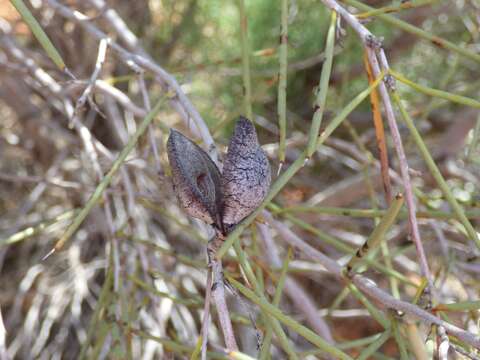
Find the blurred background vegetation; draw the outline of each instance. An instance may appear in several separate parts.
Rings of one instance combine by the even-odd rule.
[[[25,359],[122,358],[189,358],[196,347],[200,329],[205,280],[205,244],[210,234],[196,221],[187,218],[178,207],[170,185],[164,145],[171,126],[200,141],[192,124],[183,122],[180,113],[165,104],[150,129],[160,154],[156,161],[150,137],[144,135],[91,214],[63,250],[42,261],[106,173],[148,110],[137,74],[109,48],[98,79],[105,82],[110,91],[94,89],[90,98],[73,119],[66,103],[75,106],[93,72],[97,58],[98,39],[56,9],[56,0],[25,1],[77,80],[73,80],[54,65],[10,2],[1,0],[0,13],[0,307],[6,334],[0,329],[0,359]],[[236,117],[244,113],[241,31],[238,4],[234,1],[203,0],[69,1],[59,3],[86,16],[83,22],[90,23],[133,52],[141,51],[175,77],[208,126],[222,154]],[[275,215],[297,234],[335,260],[349,258],[343,247],[322,241],[324,233],[355,251],[374,228],[374,216],[332,215],[324,207],[375,209],[386,207],[379,172],[372,159],[379,159],[370,103],[368,99],[362,102],[273,201],[282,209],[294,209]],[[383,1],[362,1],[375,8],[391,7],[390,15],[467,50],[470,56],[451,50],[376,16],[361,18],[370,31],[382,40],[391,68],[420,85],[479,100],[480,90],[480,1]],[[480,261],[460,222],[456,221],[403,123],[399,122],[419,206],[425,215],[419,219],[422,238],[437,288],[439,303],[476,301],[474,308],[445,315],[448,320],[479,336],[478,305]],[[458,202],[475,226],[480,218],[478,191],[479,160],[476,135],[480,132],[479,109],[429,95],[397,82],[397,90]],[[290,0],[288,12],[287,165],[297,158],[307,141],[323,60],[331,12],[318,0]],[[278,124],[277,105],[281,9],[278,1],[267,0],[245,1],[248,20],[253,112],[260,140],[270,157],[273,174],[278,170]],[[338,346],[354,358],[365,351],[383,329],[345,286],[298,252],[288,266],[288,274],[312,301],[327,324]],[[322,128],[354,97],[368,86],[361,43],[352,29],[340,21]],[[400,274],[400,298],[411,302],[422,281],[404,210],[389,235],[390,255],[377,255],[383,265],[387,257]],[[242,238],[245,252],[269,299],[273,297],[279,269],[265,260],[257,231],[252,226]],[[254,333],[244,308],[230,295],[234,323],[242,351],[257,358]],[[300,358],[324,358],[308,342],[289,329],[288,338]],[[108,9],[113,9],[141,42],[131,47],[108,19]],[[366,358],[400,358],[400,349],[392,334]],[[308,320],[291,297],[283,294],[280,309],[308,327]],[[417,324],[428,356],[436,356],[437,338],[426,324]],[[213,308],[214,325],[210,328],[211,356],[222,358],[222,338]],[[145,74],[146,89],[153,105],[165,92],[148,70]],[[392,274],[376,268],[365,272],[383,288],[389,288]],[[225,260],[226,272],[241,281],[242,273],[236,257],[231,253]],[[279,359],[288,357],[274,336],[270,357]],[[119,90],[139,109],[137,113],[111,93],[112,88]],[[265,331],[264,313],[251,304],[260,332]],[[387,134],[391,168],[397,169],[396,155]],[[111,258],[115,264],[114,285],[105,274]],[[363,13],[349,2],[341,4],[354,14]],[[409,359],[416,356],[411,343],[405,339]],[[99,168],[93,162],[88,142],[92,141]],[[287,247],[278,245],[283,263]],[[320,209],[316,212],[300,210],[300,206]],[[459,352],[450,351],[451,358],[463,358]],[[400,332],[408,339],[406,325]]]

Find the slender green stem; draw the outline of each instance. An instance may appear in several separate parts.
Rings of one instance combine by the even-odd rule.
[[[342,240],[330,235],[307,222],[304,221],[290,214],[286,214],[285,218],[292,222],[294,224],[306,230],[315,235],[324,242],[332,246],[336,249],[345,253],[350,254],[354,254],[355,252],[354,248],[347,244]]]
[[[368,189],[368,192],[371,204],[374,210],[378,210],[379,206],[379,202],[376,196],[374,187],[372,183],[369,169],[373,164],[373,156],[369,150],[366,147],[355,129],[347,119],[344,123],[356,145],[366,156],[367,160],[362,167],[365,183]],[[393,271],[393,267],[392,265],[388,246],[386,242],[381,242],[381,249],[386,268]],[[392,291],[392,295],[400,300],[400,294],[397,279],[393,276],[389,276],[390,287]],[[387,190],[385,196],[388,205],[391,203],[391,190]],[[380,221],[380,216],[373,219],[376,227]]]
[[[220,260],[225,254],[232,244],[244,230],[247,226],[251,224],[256,217],[265,207],[281,190],[296,173],[298,171],[303,167],[306,157],[306,152],[304,151],[299,156],[293,164],[283,173],[277,179],[272,185],[269,193],[259,207],[241,223],[229,235],[217,253],[217,256]],[[383,77],[382,75],[366,89],[359,94],[346,106],[342,110],[329,124],[326,128],[320,135],[317,144],[317,148],[321,146],[323,143],[330,135],[341,123],[370,93],[379,83]]]
[[[201,234],[196,230],[187,222],[185,220],[181,221],[178,216],[170,212],[161,204],[156,204],[149,201],[145,199],[140,199],[139,202],[140,203],[147,208],[155,211],[166,217],[168,221],[176,224],[187,234],[198,240],[202,243],[207,244],[208,240]]]
[[[452,42],[448,41],[419,28],[414,26],[391,15],[385,14],[377,14],[375,17],[404,31],[415,35],[431,42],[438,47],[444,48],[462,55],[477,62],[480,62],[480,55],[473,52]],[[345,3],[363,11],[373,11],[375,9],[357,0],[343,0]]]
[[[340,113],[332,119],[325,129],[320,135],[317,142],[317,150],[323,143],[333,132],[348,116],[356,107],[368,97],[373,89],[377,87],[380,82],[383,78],[384,74],[382,72],[377,79],[365,90],[355,97],[350,103],[343,107]]]
[[[289,248],[287,255],[282,266],[281,272],[279,277],[277,283],[273,300],[273,305],[278,306],[280,303],[281,298],[285,283],[287,276],[290,261],[292,257],[293,253],[291,248]]]
[[[399,323],[394,314],[390,318],[392,333],[396,341],[400,354],[400,359],[403,360],[409,360],[408,352],[407,349],[407,345],[404,338],[400,332]]]
[[[66,66],[60,54],[55,47],[38,22],[24,3],[23,0],[11,0],[11,2],[20,14],[34,35],[46,52],[50,58],[61,71],[65,71]]]
[[[190,353],[194,350],[192,347],[173,341],[170,339],[165,338],[152,335],[144,331],[137,329],[133,328],[130,329],[131,333],[143,339],[151,340],[163,345],[167,349],[173,352],[181,355]],[[216,359],[229,360],[229,357],[223,353],[217,352],[207,352],[208,359]]]
[[[245,116],[252,121],[254,121],[253,117],[252,108],[252,94],[251,85],[250,62],[250,49],[248,35],[248,20],[246,12],[244,0],[238,0],[239,11],[240,19],[241,41],[242,53],[242,72],[243,76],[244,98],[244,106]]]
[[[324,114],[326,101],[333,61],[335,32],[336,20],[337,16],[336,12],[332,12],[330,24],[327,36],[325,51],[325,60],[322,65],[322,67],[319,85],[315,102],[315,109],[309,134],[307,149],[307,158],[310,158],[317,148],[318,135]]]
[[[131,299],[128,293],[129,290],[125,287],[125,280],[122,276],[118,276],[118,287],[116,293],[117,297],[116,304],[120,306],[120,315],[124,322],[124,326],[121,327],[119,333],[112,331],[112,337],[113,343],[118,343],[117,347],[122,349],[122,353],[124,353],[125,360],[132,360],[133,358],[132,340],[130,334],[130,330],[132,326],[132,318],[129,309],[129,304]],[[132,273],[132,279],[134,276]],[[115,283],[114,288],[115,290]]]
[[[429,359],[427,354],[427,350],[424,342],[416,324],[413,321],[406,324],[406,330],[407,338],[409,342],[411,351],[412,351],[416,359],[421,360],[425,360]]]
[[[52,227],[60,222],[64,221],[69,220],[75,216],[78,212],[78,210],[69,210],[54,218],[43,222],[37,225],[28,227],[4,239],[0,239],[0,248],[4,246],[10,245],[24,240],[43,232],[48,231],[50,227]]]
[[[464,94],[461,96],[474,93],[475,95],[475,91],[478,91],[479,82],[475,81],[465,84],[462,88],[457,91],[458,95]],[[436,101],[432,102],[432,103],[427,105],[428,111],[432,111],[451,104],[451,102],[450,101],[443,98],[435,98]],[[423,119],[426,113],[426,111],[425,110],[421,110],[421,116]]]
[[[350,293],[350,288],[349,290],[348,286],[345,286],[338,294],[332,302],[328,310],[330,315],[335,309],[338,309],[343,302],[347,298]]]
[[[287,255],[283,264],[280,276],[278,280],[272,304],[277,307],[279,306],[286,279],[287,276],[289,263],[292,255],[292,251],[290,247],[287,254]],[[270,346],[273,334],[272,327],[268,327],[265,334],[259,358],[261,360],[266,360],[270,352]]]
[[[56,251],[60,250],[69,239],[77,230],[93,208],[98,202],[102,196],[103,193],[112,181],[113,177],[119,169],[140,138],[158,113],[165,102],[165,98],[161,98],[151,111],[147,115],[139,126],[136,132],[130,139],[127,144],[122,150],[108,172],[104,177],[90,197],[84,207],[80,211],[66,231],[56,244],[54,250]]]
[[[344,350],[356,347],[367,345],[378,339],[383,333],[379,333],[367,337],[339,343],[337,345],[338,348]]]
[[[368,345],[375,341],[381,336],[382,336],[383,332],[382,333],[378,333],[367,337],[362,338],[344,342],[336,344],[336,347],[342,350],[347,350],[352,348],[356,348],[361,346]],[[299,354],[301,358],[307,358],[307,356],[321,354],[321,353],[322,352],[317,349],[313,349],[311,350],[305,351]]]
[[[228,279],[232,284],[235,287],[250,300],[262,308],[262,310],[267,312],[272,316],[284,324],[327,353],[334,355],[338,359],[352,359],[351,357],[327,342],[311,330],[297,322],[297,321],[281,312],[277,307],[260,298],[253,292],[231,277],[227,276]]]
[[[361,261],[364,256],[370,251],[376,248],[384,238],[387,232],[394,223],[403,204],[404,200],[402,194],[397,194],[384,216],[363,245],[357,251],[355,256],[350,259],[346,266],[347,273],[351,273],[353,271],[356,264]]]
[[[387,6],[381,8],[375,9],[356,15],[357,19],[364,19],[370,17],[376,16],[380,14],[392,13],[402,10],[410,9],[432,4],[433,3],[438,2],[438,0],[424,0],[420,1],[411,1],[403,2],[397,5]]]
[[[111,330],[111,325],[107,323],[103,322],[101,322],[96,329],[96,333],[95,340],[96,344],[95,345],[92,349],[90,356],[91,359],[98,359],[105,342],[105,340],[107,336]]]
[[[283,188],[289,181],[304,165],[306,157],[306,151],[303,151],[298,157],[290,166],[287,170],[280,175],[272,185],[269,192],[263,202],[255,211],[239,224],[236,227],[229,235],[215,255],[220,259],[224,256],[233,243],[240,235],[255,219],[266,206]],[[384,76],[382,75],[366,89],[360,93],[348,104],[341,111],[329,124],[319,137],[317,144],[317,150],[328,137],[341,123],[358,105],[368,97],[370,93],[379,83]]]
[[[233,351],[229,353],[229,355],[232,359],[237,360],[255,360],[255,359],[246,354],[237,351]]]
[[[477,233],[466,216],[463,209],[459,204],[454,196],[432,157],[421,136],[415,126],[413,121],[403,105],[397,93],[393,91],[392,96],[394,102],[401,112],[403,119],[409,129],[413,139],[417,146],[427,166],[451,207],[457,218],[463,225],[468,235],[480,249],[480,240],[478,237]]]
[[[109,263],[106,275],[100,295],[98,300],[96,304],[95,310],[91,318],[89,328],[87,334],[87,338],[82,345],[80,353],[78,357],[79,360],[85,359],[88,351],[89,346],[96,332],[99,319],[101,311],[107,307],[110,302],[111,298],[114,277],[113,264],[113,257],[112,252],[109,257]]]
[[[445,61],[448,66],[448,69],[442,77],[438,85],[439,90],[446,89],[448,84],[452,79],[457,72],[460,61],[460,55],[454,54],[454,59],[451,65],[449,66],[446,59]],[[421,112],[421,119],[427,119],[432,110],[443,100],[435,97],[430,100],[430,101]]]
[[[340,240],[299,219],[294,217],[291,215],[285,215],[288,220],[320,238],[324,242],[336,248],[336,249],[345,253],[354,255],[355,251],[352,247],[344,243]],[[364,262],[390,277],[394,277],[399,280],[403,282],[412,286],[416,287],[416,284],[414,283],[405,276],[397,271],[388,268],[379,263],[378,261],[370,259],[368,257],[364,259]]]
[[[202,336],[199,336],[199,337],[196,344],[195,348],[194,348],[190,357],[190,360],[197,360],[199,357],[201,353],[202,345]]]
[[[370,302],[368,298],[353,284],[349,283],[347,286],[351,292],[353,296],[354,296],[364,305],[367,310],[372,316],[380,325],[386,329],[390,328],[390,322],[376,306]]]
[[[356,209],[335,207],[305,206],[299,205],[301,206],[295,206],[284,208],[278,208],[273,212],[278,214],[302,212],[311,212],[324,215],[329,215],[350,217],[363,218],[374,218],[382,216],[386,213],[386,210],[374,209]],[[416,214],[417,218],[449,219],[456,217],[454,213],[432,210],[428,211],[417,211]],[[464,211],[468,219],[476,219],[480,218],[480,210],[471,210],[469,211]],[[405,219],[407,215],[406,211],[400,211],[399,216],[400,219]]]
[[[476,300],[478,301],[468,301],[453,303],[443,304],[439,304],[435,306],[434,310],[439,311],[470,311],[479,310],[480,308],[480,300]]]
[[[382,256],[385,264],[386,268],[392,271],[394,270],[393,264],[392,263],[392,259],[390,255],[390,250],[388,245],[386,242],[382,242],[381,245]],[[389,281],[392,294],[396,299],[401,299],[400,290],[399,291],[398,281],[395,277],[391,276],[393,277],[389,277]]]
[[[238,242],[235,242],[234,245],[235,250],[241,266],[247,278],[252,284],[254,288],[256,294],[263,300],[267,301],[263,292],[263,291],[259,285],[251,267],[247,260],[246,261],[245,253]],[[281,346],[291,359],[299,359],[296,355],[295,351],[290,343],[288,338],[280,324],[277,319],[266,318],[267,322],[270,326],[273,331],[277,336]]]
[[[171,256],[181,263],[190,266],[197,268],[205,268],[206,266],[204,261],[196,260],[188,256],[177,253],[175,250],[164,247],[147,240],[132,236],[126,236],[125,238],[133,242],[143,245],[161,253],[165,255]],[[125,236],[122,232],[117,235],[120,237]]]
[[[362,351],[356,359],[359,360],[364,360],[368,359],[390,338],[391,334],[391,330],[387,329],[380,337],[373,342],[366,348]]]
[[[421,281],[417,289],[413,299],[412,302],[413,304],[417,304],[419,301],[424,292],[428,285],[428,282],[426,278],[422,276]]]
[[[257,287],[257,280],[253,271],[252,267],[247,259],[246,254],[241,247],[239,242],[235,242],[234,245],[235,252],[237,256],[238,261],[248,281],[249,282],[253,285],[256,290]]]
[[[277,109],[280,135],[279,142],[279,157],[280,167],[285,161],[286,137],[286,129],[287,125],[286,112],[287,88],[288,46],[288,0],[282,0],[281,5],[281,28],[279,52],[279,68],[278,91],[278,100]]]
[[[251,249],[252,251],[252,255],[257,257],[263,256],[262,251],[260,248],[258,240],[258,234],[257,227],[252,225],[251,227],[250,225],[251,233],[251,240],[252,238],[253,245]],[[261,266],[256,266],[256,270],[255,268],[257,282],[259,289],[263,292],[265,291],[264,276],[264,274]]]
[[[185,305],[185,306],[202,307],[203,299],[193,294],[190,295],[190,298],[184,299],[173,295],[167,292],[160,291],[149,285],[136,277],[132,275],[127,275],[129,280],[131,280],[136,285],[140,288],[153,294],[158,296],[170,299],[174,303]]]
[[[396,79],[418,91],[430,96],[441,98],[449,101],[468,106],[476,108],[480,108],[480,102],[474,99],[454,94],[444,91],[436,89],[421,85],[410,80],[405,77],[401,74],[394,71],[390,69],[389,73],[395,77]]]

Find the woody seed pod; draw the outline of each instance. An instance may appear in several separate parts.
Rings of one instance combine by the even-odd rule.
[[[228,227],[238,223],[256,209],[261,203],[265,197],[269,189],[271,180],[271,169],[266,154],[259,145],[256,132],[253,123],[244,117],[240,117],[236,122],[235,129],[229,144],[227,154],[224,163],[221,187],[223,198],[223,223]]]
[[[176,130],[172,129],[167,144],[167,152],[172,171],[172,177],[174,189],[181,205],[190,216],[200,219],[208,224],[212,224],[223,232],[223,226],[221,212],[222,201],[220,173],[217,167],[206,152],[189,139]]]

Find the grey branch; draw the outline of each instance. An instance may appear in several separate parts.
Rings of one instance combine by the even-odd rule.
[[[415,245],[419,259],[422,276],[426,277],[429,284],[429,289],[433,291],[433,282],[421,240],[416,215],[416,207],[409,173],[409,169],[400,134],[387,87],[385,82],[380,82],[379,87],[380,95],[383,103],[400,167],[400,172],[403,180],[403,184],[405,191],[405,197],[408,209],[408,218],[412,239]],[[375,78],[381,75],[381,71],[377,57],[377,51],[384,70],[388,70],[388,62],[384,51],[376,37],[366,28],[362,25],[358,19],[347,11],[334,0],[321,0],[325,5],[332,10],[336,11],[358,34],[367,52],[368,58]]]
[[[473,346],[480,348],[480,337],[442,320],[417,306],[395,298],[378,287],[373,280],[359,274],[352,276],[351,280],[361,291],[382,304],[388,309],[394,309],[405,313],[421,320],[427,323],[441,326],[450,334]],[[342,269],[339,264],[308,244],[294,233],[284,224],[274,219],[268,212],[264,211],[263,214],[268,223],[275,229],[283,240],[292,246],[298,248],[309,258],[318,262],[326,268],[330,274],[342,281],[347,281],[342,274]]]

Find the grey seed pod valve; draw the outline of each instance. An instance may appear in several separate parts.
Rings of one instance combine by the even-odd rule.
[[[204,150],[179,132],[172,129],[167,144],[168,159],[172,169],[172,178],[174,190],[181,205],[189,215],[212,225],[224,235],[233,227],[254,211],[261,203],[268,192],[271,181],[271,170],[266,154],[259,145],[257,135],[253,123],[244,117],[240,117],[236,123],[234,131],[229,143],[222,174]]]

